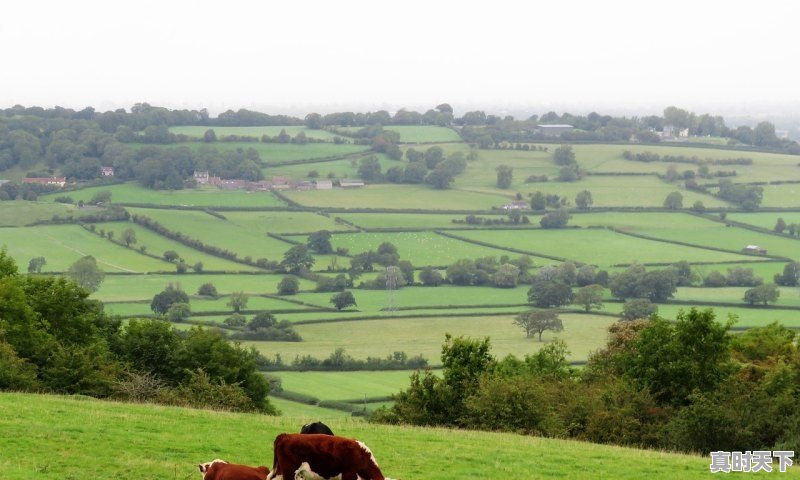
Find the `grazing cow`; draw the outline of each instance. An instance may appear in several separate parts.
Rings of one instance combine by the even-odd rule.
[[[274,458],[273,469],[267,480],[277,480],[277,476],[284,480],[294,480],[308,473],[315,477],[330,479],[340,475],[342,480],[391,480],[383,475],[372,453],[366,445],[356,440],[322,434],[279,434],[274,441]]]
[[[220,459],[216,459],[212,461],[198,465],[201,475],[203,475],[203,480],[266,480],[269,473],[268,468],[264,466],[254,467],[229,463]]]
[[[318,421],[308,424],[303,425],[300,432],[302,434],[323,434],[333,436],[334,434],[328,426],[323,423]]]

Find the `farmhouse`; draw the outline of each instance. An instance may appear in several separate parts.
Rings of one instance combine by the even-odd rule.
[[[572,131],[574,128],[573,126],[566,124],[554,124],[550,125],[538,125],[537,132],[545,136],[552,137],[558,136],[563,133]]]
[[[314,183],[316,183],[316,189],[321,190],[329,190],[333,188],[333,182],[329,180],[318,180]]]
[[[102,168],[102,175],[105,177],[114,177],[115,171],[113,167],[105,166],[103,167]]]
[[[514,201],[507,204],[502,207],[505,210],[520,210],[527,209],[528,207],[528,203],[524,201]]]
[[[689,129],[685,128],[681,129],[672,125],[665,125],[660,135],[662,139],[687,138],[689,137]]]
[[[34,177],[32,178],[23,178],[22,182],[29,184],[36,184],[52,186],[57,186],[63,188],[66,183],[66,177]]]
[[[762,255],[766,255],[768,250],[757,245],[747,245],[746,247],[742,249],[743,252],[748,253],[753,253]]]
[[[309,181],[298,181],[295,188],[298,190],[311,190],[316,188],[315,184],[313,182]]]

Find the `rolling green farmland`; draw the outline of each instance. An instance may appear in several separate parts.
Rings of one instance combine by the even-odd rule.
[[[338,214],[337,212],[336,216],[353,223],[360,227],[370,229],[393,228],[427,229],[446,228],[471,228],[472,226],[464,224],[456,224],[451,221],[455,219],[463,220],[466,215],[456,214],[413,214],[395,213],[391,214],[381,213],[377,214],[363,213],[358,213]],[[496,218],[507,218],[503,215]]]
[[[217,142],[212,144],[201,142],[189,142],[177,144],[195,150],[202,148],[214,148],[221,152],[240,149],[246,151],[251,148],[256,151],[264,164],[289,161],[303,160],[341,156],[367,151],[367,147],[361,145],[324,143],[311,143],[300,145],[289,143],[284,144],[278,143],[244,142]]]
[[[337,178],[358,178],[358,169],[360,157],[353,157],[353,158],[297,164],[286,165],[266,166],[261,170],[266,178],[274,176],[283,176],[295,179],[310,179],[307,174],[312,171],[317,171],[319,179],[326,179],[328,175],[332,173]],[[376,154],[382,169],[384,171],[394,166],[405,166],[405,163],[389,159],[385,154]]]
[[[380,184],[352,190],[335,190],[287,191],[285,196],[305,206],[312,206],[342,208],[420,209],[437,210],[487,210],[494,206],[504,205],[512,198],[504,196],[498,192],[471,192],[456,190],[435,190],[425,186],[411,185],[400,185]]]
[[[749,287],[702,288],[680,287],[676,295],[676,299],[691,301],[697,301],[698,303],[709,302],[722,302],[741,303],[744,305],[743,297],[745,292]],[[800,288],[794,287],[779,287],[780,296],[775,305],[800,307]],[[800,310],[796,314],[800,321]],[[771,279],[767,279],[769,284]]]
[[[577,230],[524,230],[502,231],[465,231],[457,233],[460,237],[482,241],[490,244],[561,257],[580,262],[608,266],[617,264],[666,262],[671,263],[683,260],[691,262],[708,261],[738,261],[751,259],[754,257],[737,254],[720,252],[672,244],[668,246],[662,242],[636,238],[606,230],[590,229]]]
[[[338,234],[333,236],[332,241],[334,248],[341,247],[347,248],[353,254],[377,249],[382,242],[389,242],[396,246],[401,259],[407,260],[417,267],[428,265],[444,266],[462,258],[472,258],[507,255],[518,256],[509,252],[473,244],[441,236],[431,232],[403,232],[399,233],[368,233]]]
[[[331,140],[335,135],[324,130],[314,129],[309,129],[304,126],[267,126],[245,127],[227,127],[215,126],[211,127],[203,126],[174,126],[170,128],[170,132],[176,134],[182,134],[198,138],[202,138],[206,130],[213,129],[218,138],[225,135],[255,136],[259,138],[263,135],[276,136],[283,130],[293,137],[302,131],[307,137],[327,140]],[[226,142],[217,142],[212,145],[219,147],[226,145]]]
[[[335,419],[342,420],[352,418],[349,412],[300,403],[273,396],[270,399],[271,403],[280,411],[281,416],[294,418],[299,420],[303,420],[302,422],[298,421],[300,425],[311,422],[323,420],[327,421]]]
[[[223,212],[228,221],[238,226],[260,231],[266,234],[267,232],[280,234],[305,232],[312,233],[320,230],[337,231],[344,231],[353,230],[348,225],[336,223],[333,218],[309,212]]]
[[[94,194],[100,191],[108,191],[112,193],[112,202],[119,203],[130,203],[162,205],[191,206],[262,207],[275,207],[284,206],[284,203],[271,194],[267,192],[225,191],[212,186],[205,186],[200,188],[172,191],[147,189],[135,183],[121,184],[97,187],[92,187],[69,193],[76,201],[81,200],[88,202]],[[54,198],[52,194],[42,198]]]
[[[785,185],[769,185],[763,186],[763,200],[761,205],[765,207],[796,207],[800,206],[800,184],[787,184]],[[800,177],[800,168],[795,168],[798,172]]]
[[[800,212],[764,212],[762,213],[734,213],[728,214],[728,219],[739,222],[745,223],[759,227],[773,230],[778,218],[783,218],[787,224],[800,223]]]
[[[298,417],[272,417],[101,401],[69,397],[5,393],[0,396],[0,427],[4,433],[0,440],[0,449],[15,460],[3,462],[3,479],[12,480],[82,478],[113,478],[121,480],[148,478],[191,478],[197,476],[196,464],[218,458],[251,465],[272,464],[271,439],[281,432],[296,432],[306,421],[329,417],[300,410]],[[577,479],[589,476],[598,478],[640,479],[645,476],[652,479],[708,478],[708,458],[528,436],[458,430],[458,454],[453,451],[454,430],[376,425],[348,419],[331,419],[327,422],[338,435],[358,438],[370,446],[385,473],[395,478],[426,480],[454,480],[472,476],[495,479],[511,477],[525,471],[525,479],[561,478]],[[796,467],[782,476],[793,478],[798,475]]]
[[[450,128],[439,126],[410,125],[408,126],[392,126],[384,126],[385,130],[397,132],[400,136],[400,143],[424,143],[447,142],[458,142],[462,140],[457,132]],[[355,132],[361,129],[361,127],[339,127],[340,131]]]
[[[536,338],[526,338],[523,330],[513,324],[513,316],[396,318],[298,325],[294,328],[305,339],[300,345],[289,342],[243,342],[255,347],[268,358],[279,352],[285,362],[290,362],[298,355],[309,355],[319,358],[327,358],[336,348],[344,347],[347,354],[359,359],[370,357],[385,357],[395,351],[403,351],[410,356],[421,354],[433,365],[440,364],[441,346],[447,333],[457,336],[462,335],[476,338],[491,337],[492,353],[499,358],[511,353],[520,357],[535,352],[555,337],[563,339],[571,352],[569,358],[573,360],[586,360],[589,353],[605,344],[607,327],[615,321],[615,317],[577,314],[561,314],[565,330],[559,333],[545,332],[540,343]],[[391,344],[386,344],[388,338],[392,339]]]
[[[57,215],[61,217],[78,216],[85,213],[89,213],[97,209],[89,208],[79,209],[76,205],[46,202],[34,202],[28,201],[16,200],[14,201],[6,201],[0,202],[0,227],[11,226],[23,226],[31,224],[38,221],[46,221]]]
[[[173,271],[175,267],[168,262],[154,259],[100,237],[76,225],[61,225],[57,226],[42,226],[23,228],[3,228],[0,232],[0,245],[6,245],[9,253],[21,267],[25,268],[32,257],[44,256],[47,262],[42,272],[65,272],[71,264],[83,256],[93,255],[102,270],[110,272],[135,272],[139,273],[165,271]]]
[[[132,222],[97,223],[97,230],[103,229],[107,232],[113,231],[115,240],[120,241],[123,232],[128,229],[132,229],[135,233],[137,242],[130,246],[137,251],[142,247],[146,247],[146,253],[160,257],[166,251],[171,250],[177,252],[180,256],[190,267],[201,261],[204,270],[209,271],[219,270],[224,271],[257,271],[258,269],[254,267],[234,262],[199,251],[160,235]],[[169,270],[168,265],[163,270]]]
[[[237,291],[243,291],[250,294],[271,293],[276,293],[278,284],[283,277],[279,275],[228,274],[222,275],[189,273],[182,275],[115,275],[107,277],[94,296],[103,301],[117,301],[150,300],[154,294],[160,292],[170,282],[179,284],[188,294],[193,295],[203,283],[213,283],[221,296]],[[300,278],[300,289],[313,289],[314,283]]]
[[[760,308],[730,307],[719,307],[715,306],[713,309],[717,320],[721,322],[727,321],[729,313],[737,316],[738,318],[734,326],[746,328],[755,327],[762,327],[774,322],[777,322],[791,328],[800,328],[800,313],[796,310],[780,310]],[[680,310],[688,310],[691,306],[671,304],[673,305],[659,305],[658,314],[665,318],[675,318]],[[698,304],[697,308],[701,309],[708,308]],[[621,310],[621,304],[618,304]]]
[[[274,298],[249,295],[246,311],[255,311],[294,310],[301,311],[306,310],[312,307],[284,301]],[[191,298],[190,305],[193,313],[212,312],[226,312],[233,313],[233,309],[226,304],[230,301],[226,295],[215,299],[207,299],[199,297]],[[105,304],[108,311],[115,314],[124,316],[149,315],[153,314],[150,308],[150,301],[109,303]],[[203,316],[195,319],[205,322],[212,318]],[[225,315],[217,319],[219,324],[229,315]],[[162,290],[163,288],[155,290],[154,294]]]
[[[288,391],[306,394],[322,400],[351,401],[366,398],[394,395],[403,389],[407,388],[411,371],[361,371],[357,372],[282,372],[275,374],[281,379],[283,389]]]

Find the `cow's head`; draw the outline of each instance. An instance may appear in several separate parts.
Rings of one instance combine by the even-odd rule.
[[[220,459],[215,459],[210,462],[199,464],[197,466],[201,474],[204,475],[213,464],[218,463],[229,463],[225,461]]]

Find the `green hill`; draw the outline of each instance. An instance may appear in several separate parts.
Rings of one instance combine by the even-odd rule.
[[[196,479],[195,464],[217,458],[254,465],[272,463],[272,441],[278,433],[297,431],[303,423],[314,418],[278,417],[225,413],[157,406],[125,404],[73,397],[2,393],[0,398],[0,471],[4,480],[91,479]],[[327,421],[337,434],[361,439],[370,446],[386,474],[406,480],[438,480],[472,478],[499,479],[582,478],[647,479],[704,478],[709,475],[708,458],[509,434],[374,425],[348,418]],[[800,478],[800,469],[795,468],[782,476]]]

